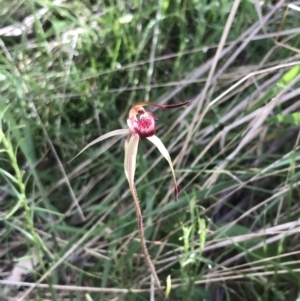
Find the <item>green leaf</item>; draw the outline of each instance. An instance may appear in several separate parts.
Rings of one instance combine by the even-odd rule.
[[[287,124],[298,125],[296,126],[300,125],[300,112],[296,112],[298,113],[295,113],[287,115],[279,115],[275,116],[275,118],[278,122]]]
[[[246,227],[242,225],[237,224],[232,226],[225,232],[221,232],[218,236],[220,238],[226,238],[238,236],[250,234],[251,233],[248,227]],[[224,224],[225,226],[226,228],[226,224]],[[222,229],[222,228],[223,227],[219,228]]]
[[[171,290],[171,277],[172,276],[168,275],[166,281],[166,289],[165,294],[166,298],[168,298],[170,294]]]
[[[0,168],[0,174],[1,174],[6,177],[10,180],[15,183],[19,183],[18,182],[16,179],[16,178],[6,171],[4,169]]]
[[[278,80],[278,85],[282,87],[285,87],[287,85],[298,76],[299,73],[300,75],[300,65],[296,65],[283,75],[279,81]]]
[[[21,199],[19,199],[12,209],[11,209],[9,213],[8,212],[5,218],[8,219],[12,216],[13,216],[16,211],[20,208],[23,202],[23,200]]]
[[[265,92],[259,101],[253,106],[252,105],[251,111],[255,111],[254,110],[259,108],[263,103],[266,103],[271,99],[277,95],[293,80],[300,74],[300,65],[295,65],[289,70],[285,73],[283,75],[277,82],[270,90]]]
[[[87,293],[86,295],[85,293],[85,296],[87,301],[93,301],[92,297]]]
[[[127,14],[119,18],[118,22],[121,24],[123,24],[130,23],[133,19],[134,16],[131,14]]]

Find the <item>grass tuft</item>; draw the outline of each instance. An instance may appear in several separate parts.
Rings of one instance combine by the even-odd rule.
[[[190,101],[190,105],[169,115],[153,108],[157,120],[157,134],[168,147],[174,166],[180,193],[178,203],[174,202],[168,162],[163,162],[150,142],[141,143],[137,160],[136,185],[144,220],[146,244],[164,290],[168,292],[170,300],[263,300],[299,300],[299,294],[299,178],[299,84],[300,76],[299,3],[295,1],[177,1],[159,0],[139,1],[3,0],[0,6],[0,296],[22,300],[158,300],[153,282],[145,265],[138,238],[134,207],[124,174],[122,139],[115,138],[92,147],[68,164],[63,166],[88,143],[107,132],[125,127],[128,111],[134,103],[149,101],[161,104],[171,104]]]

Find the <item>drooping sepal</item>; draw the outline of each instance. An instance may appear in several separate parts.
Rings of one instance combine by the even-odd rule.
[[[188,101],[185,102],[176,104],[164,105],[159,104],[150,102],[140,102],[135,104],[131,109],[129,113],[129,118],[136,116],[137,114],[141,114],[141,112],[145,111],[143,107],[144,106],[149,106],[156,107],[162,109],[169,109],[178,108],[188,104],[190,102]]]
[[[120,130],[115,130],[107,133],[97,138],[88,144],[75,156],[69,161],[67,163],[71,162],[73,160],[83,152],[90,147],[95,144],[106,139],[114,136],[123,135],[127,135],[131,133],[131,130],[129,129],[118,129]]]
[[[136,167],[136,162],[137,152],[138,148],[139,138],[138,134],[134,133],[132,133],[128,141],[127,139],[125,142],[125,151],[124,166],[125,174],[130,186],[131,190],[133,186],[134,188],[134,179]],[[134,194],[136,192],[130,191]]]
[[[150,141],[158,148],[161,153],[165,158],[168,162],[173,176],[174,184],[174,188],[175,202],[177,202],[178,198],[178,187],[176,179],[175,173],[171,159],[168,151],[162,142],[156,135],[149,137],[146,138]]]

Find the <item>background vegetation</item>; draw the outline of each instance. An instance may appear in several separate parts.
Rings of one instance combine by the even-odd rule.
[[[0,278],[2,300],[159,300],[142,257],[133,205],[124,174],[122,139],[111,139],[89,149],[70,164],[62,166],[91,140],[108,131],[126,127],[127,113],[132,104],[143,100],[161,103],[174,103],[190,100],[190,106],[172,111],[154,110],[158,120],[158,134],[169,149],[175,165],[180,191],[179,203],[174,203],[172,181],[167,163],[147,140],[140,143],[136,178],[137,190],[144,215],[144,223],[149,250],[163,284],[171,274],[171,300],[299,300],[300,268],[299,146],[300,42],[300,3],[287,1],[167,0],[130,1],[22,0],[5,0],[0,3],[0,126]]]

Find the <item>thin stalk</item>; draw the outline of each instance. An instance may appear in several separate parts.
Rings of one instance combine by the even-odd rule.
[[[168,300],[166,298],[159,279],[157,275],[155,267],[151,259],[147,248],[144,234],[143,219],[139,202],[136,191],[135,185],[130,183],[130,189],[132,193],[135,208],[137,217],[138,230],[142,249],[146,263],[147,266],[150,272],[153,276],[160,293],[164,300]]]
[[[158,277],[154,266],[149,255],[144,235],[143,219],[135,186],[134,182],[134,178],[136,166],[136,158],[139,140],[138,134],[132,133],[129,140],[125,140],[125,157],[124,166],[126,177],[127,177],[130,189],[134,202],[136,212],[138,228],[139,235],[141,243],[142,249],[147,266],[150,272],[153,276],[160,293],[164,300],[169,300],[165,296]]]

